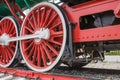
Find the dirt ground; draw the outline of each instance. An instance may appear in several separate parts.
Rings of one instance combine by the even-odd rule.
[[[98,68],[111,69],[119,69],[120,71],[120,56],[105,56],[105,60],[103,62],[99,61],[97,62],[99,63],[96,63],[92,62],[85,66],[85,67],[94,68]]]

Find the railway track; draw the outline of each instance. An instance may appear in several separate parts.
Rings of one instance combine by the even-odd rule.
[[[114,69],[107,69],[93,68],[72,68],[64,67],[60,67],[57,69],[52,70],[53,74],[60,74],[61,72],[61,75],[68,75],[66,76],[70,75],[69,76],[79,77],[92,80],[120,80],[120,70]]]
[[[14,68],[0,68],[0,80],[86,80],[86,79],[78,77],[79,78],[76,77],[67,75],[53,74],[53,72],[41,73],[35,72],[28,69],[24,66],[24,67],[19,68],[21,67],[16,68],[12,69]]]
[[[25,66],[24,67],[20,68],[22,67],[13,68],[15,69],[9,68],[11,69],[5,68],[0,68],[0,80],[120,80],[120,70],[114,69],[106,69],[90,68],[70,68],[65,66],[61,66],[57,68],[51,70],[51,71],[44,73],[40,73],[34,72],[30,70]]]

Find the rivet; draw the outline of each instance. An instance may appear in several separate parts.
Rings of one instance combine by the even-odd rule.
[[[116,36],[117,36],[117,34],[113,34]]]
[[[94,36],[90,37],[93,38],[94,38]]]
[[[104,37],[105,37],[105,35],[101,36]]]
[[[111,34],[107,35],[110,36],[111,36]]]
[[[87,40],[89,37],[90,36],[87,36]]]
[[[99,37],[99,35],[96,36]]]

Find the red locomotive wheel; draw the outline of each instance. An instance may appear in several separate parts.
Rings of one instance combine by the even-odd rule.
[[[55,65],[59,62],[64,50],[66,41],[66,25],[64,17],[59,8],[55,5],[51,3],[44,2],[37,5],[33,8],[32,9],[29,14],[28,14],[23,22],[22,28],[21,31],[21,36],[25,35],[36,34],[40,34],[41,37],[40,38],[36,38],[27,40],[22,40],[20,44],[21,44],[21,52],[24,59],[26,63],[32,70],[40,72],[43,72],[51,70]]]
[[[11,42],[8,44],[0,44],[0,66],[3,67],[10,67],[8,66],[12,65],[13,62],[17,53],[17,50],[18,42]],[[18,36],[17,27],[16,23],[13,19],[12,17],[5,17],[1,20],[0,33],[0,38],[7,39],[11,38],[9,37],[14,37]]]

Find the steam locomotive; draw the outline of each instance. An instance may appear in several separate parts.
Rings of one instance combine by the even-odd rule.
[[[60,3],[41,2],[40,0],[33,1],[35,0],[24,1],[18,0],[1,0],[0,3],[0,19],[1,17],[0,26],[0,66],[3,67],[12,67],[21,62],[21,60],[24,60],[27,66],[31,69],[38,72],[44,72],[48,71],[52,69],[61,63],[63,63],[71,67],[80,67],[84,66],[94,60],[95,62],[99,60],[103,61],[105,59],[104,54],[105,52],[109,52],[113,50],[119,50],[120,48],[120,13],[120,0],[60,0],[61,5],[58,4]],[[30,7],[28,14],[24,14],[23,12],[26,8]]]

